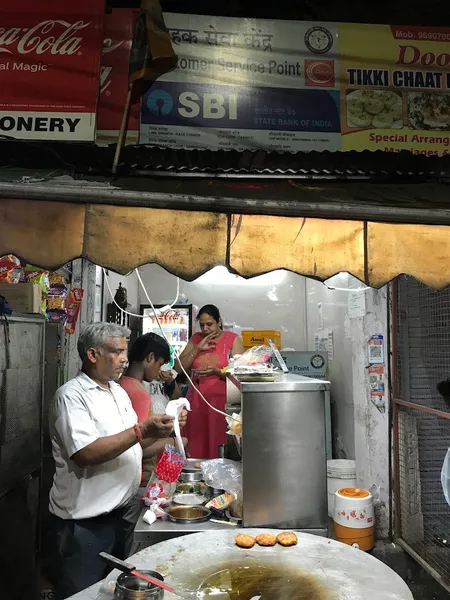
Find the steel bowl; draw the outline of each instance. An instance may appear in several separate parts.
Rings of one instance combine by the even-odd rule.
[[[162,600],[164,597],[164,590],[156,585],[148,583],[145,581],[135,576],[128,573],[122,573],[117,579],[114,595],[115,600]],[[164,581],[164,577],[160,573],[149,570],[142,570],[141,572],[145,575]]]
[[[171,522],[188,524],[205,522],[209,520],[211,516],[211,511],[202,506],[179,505],[170,507],[166,512],[168,518]]]
[[[195,471],[197,472],[191,471],[193,472],[181,472],[179,478],[179,482],[185,483],[189,483],[200,482],[203,480],[203,475],[201,471]]]

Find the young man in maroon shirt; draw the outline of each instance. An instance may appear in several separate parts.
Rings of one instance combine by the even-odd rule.
[[[136,340],[128,353],[129,365],[125,373],[118,382],[127,393],[138,418],[138,422],[146,420],[151,413],[151,398],[143,383],[153,381],[158,375],[162,366],[170,361],[170,349],[168,343],[159,335],[152,333],[147,333]],[[167,444],[174,445],[174,437],[156,440],[143,451],[143,464],[141,486],[134,500],[129,506],[126,519],[132,522],[137,523],[142,506],[140,500],[145,494],[147,484],[156,462],[156,458],[164,449]],[[187,412],[183,411],[179,419],[181,430],[187,422]],[[130,554],[134,554],[140,549],[138,545],[134,544],[130,549]],[[183,444],[187,446],[187,439],[183,438]]]

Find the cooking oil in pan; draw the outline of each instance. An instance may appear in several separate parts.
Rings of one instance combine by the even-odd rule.
[[[332,600],[332,597],[321,582],[313,575],[281,566],[269,565],[252,565],[246,566],[230,565],[221,569],[206,577],[199,586],[197,596],[199,600]]]

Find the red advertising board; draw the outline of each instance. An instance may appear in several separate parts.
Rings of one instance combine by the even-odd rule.
[[[101,72],[100,77],[100,91],[97,121],[97,142],[112,143],[116,142],[122,119],[128,88],[128,78],[129,60],[134,24],[138,11],[130,9],[113,9],[110,14],[105,15],[105,22]],[[131,107],[128,125],[127,143],[137,143],[139,127],[139,103],[135,102]]]
[[[90,141],[94,140],[104,16],[104,0],[78,0],[74,2],[62,2],[58,0],[4,0],[0,14],[0,79],[1,83],[0,106],[0,134],[28,140],[49,140]]]

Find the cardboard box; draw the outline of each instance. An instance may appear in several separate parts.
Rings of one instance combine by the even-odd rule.
[[[276,330],[242,330],[241,333],[244,347],[246,350],[252,347],[266,345],[268,345],[268,339],[272,339],[277,348],[281,350],[281,332]]]
[[[10,284],[6,283],[0,283],[0,294],[6,298],[11,309],[16,312],[40,314],[42,298],[42,289],[40,285],[29,283]]]

